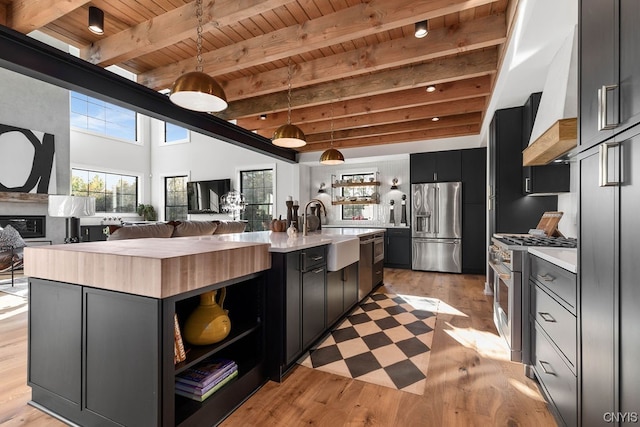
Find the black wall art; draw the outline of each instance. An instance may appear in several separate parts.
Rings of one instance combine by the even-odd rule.
[[[56,194],[55,150],[54,135],[38,131],[20,128],[9,125],[0,124],[0,192],[40,193],[45,194]]]

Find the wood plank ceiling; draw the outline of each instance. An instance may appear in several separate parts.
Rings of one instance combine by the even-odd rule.
[[[203,0],[203,69],[222,84],[230,106],[216,115],[269,138],[276,128],[288,120],[288,76],[291,71],[291,121],[306,133],[308,144],[296,151],[325,151],[332,144],[337,148],[368,146],[478,134],[488,103],[518,0]],[[0,23],[23,33],[38,30],[80,49],[82,58],[100,66],[117,65],[136,74],[140,83],[156,90],[168,89],[177,76],[196,68],[196,31],[195,0],[66,0],[0,0]],[[88,6],[98,6],[105,14],[105,34],[99,37],[87,30]],[[414,23],[428,19],[429,34],[422,39],[414,38]],[[430,85],[436,86],[434,93],[424,90]]]

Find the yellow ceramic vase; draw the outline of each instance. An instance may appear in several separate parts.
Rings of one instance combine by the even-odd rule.
[[[200,295],[200,304],[191,314],[186,320],[184,328],[184,337],[187,342],[194,345],[206,345],[215,343],[221,341],[229,335],[231,327],[228,310],[224,310],[223,306],[226,293],[226,287],[220,290],[219,302],[216,302],[216,298],[217,290],[206,292]]]

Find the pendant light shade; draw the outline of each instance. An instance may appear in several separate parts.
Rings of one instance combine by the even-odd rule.
[[[217,112],[225,110],[228,105],[224,91],[215,79],[203,72],[197,71],[182,74],[174,83],[171,90],[170,99],[173,103],[184,108],[201,112]]]
[[[303,131],[296,126],[291,124],[284,124],[277,128],[272,138],[272,143],[277,146],[287,148],[297,148],[306,145],[306,139]]]
[[[330,141],[331,147],[322,153],[320,159],[320,163],[324,165],[336,165],[344,163],[345,161],[343,154],[339,151],[333,147],[334,134],[333,113],[333,104],[331,104],[331,126]]]
[[[289,57],[288,62],[288,84],[287,101],[288,105],[287,116],[287,123],[277,128],[274,133],[272,139],[272,143],[277,146],[287,148],[298,148],[306,145],[306,138],[303,131],[296,126],[291,124],[291,60]]]
[[[336,165],[344,163],[345,161],[344,157],[342,153],[336,149],[332,147],[323,152],[320,158],[320,163],[326,165]]]
[[[225,92],[214,78],[203,72],[202,61],[202,0],[196,0],[196,15],[198,20],[197,33],[197,62],[196,71],[186,73],[177,78],[172,87],[169,98],[174,104],[187,109],[200,112],[220,112],[228,107]]]
[[[104,12],[97,7],[91,6],[89,7],[88,22],[88,29],[95,34],[102,35],[104,34]]]

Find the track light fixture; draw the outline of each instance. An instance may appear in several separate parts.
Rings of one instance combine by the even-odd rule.
[[[414,34],[416,38],[421,38],[425,37],[428,33],[428,22],[429,21],[425,20],[424,21],[420,21],[416,23],[415,24],[415,32]]]
[[[104,35],[104,12],[97,7],[93,6],[89,6],[88,19],[88,29],[95,34],[100,35]]]

